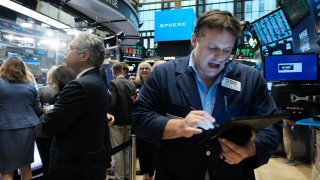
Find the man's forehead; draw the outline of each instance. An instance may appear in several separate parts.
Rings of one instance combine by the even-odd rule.
[[[69,46],[71,47],[75,47],[77,44],[77,39],[74,39],[74,40],[70,42]]]

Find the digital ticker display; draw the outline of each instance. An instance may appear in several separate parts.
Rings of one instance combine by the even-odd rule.
[[[277,9],[271,13],[253,22],[253,27],[259,40],[262,45],[264,45],[286,38],[292,36],[292,33],[290,27],[284,14],[282,9]]]
[[[280,3],[286,16],[288,19],[289,24],[293,27],[294,27],[310,13],[309,5],[308,4],[308,0],[281,0]]]
[[[142,47],[140,46],[132,46],[125,48],[124,52],[124,56],[122,57],[127,58],[142,59],[142,55],[143,55],[142,51]]]
[[[238,48],[236,52],[236,55],[237,59],[252,59],[254,58],[254,54],[252,48],[248,47],[250,48]]]

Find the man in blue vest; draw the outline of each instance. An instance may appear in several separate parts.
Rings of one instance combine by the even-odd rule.
[[[279,132],[275,127],[271,126],[260,131],[256,134],[252,133],[250,140],[243,145],[239,145],[227,138],[220,138],[200,146],[194,146],[209,134],[216,125],[220,125],[228,121],[231,117],[273,114],[276,110],[276,105],[268,92],[266,83],[260,72],[248,66],[230,61],[230,56],[234,51],[241,29],[239,22],[227,11],[212,10],[205,13],[198,19],[191,41],[194,49],[188,57],[168,62],[158,66],[147,80],[143,87],[135,104],[133,115],[133,127],[136,134],[159,145],[156,179],[163,180],[208,180],[254,179],[254,173],[253,169],[267,163],[272,151],[276,148],[281,139]]]

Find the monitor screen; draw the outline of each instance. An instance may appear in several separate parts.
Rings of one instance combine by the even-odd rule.
[[[293,39],[291,36],[290,38],[284,39],[267,45],[261,46],[261,51],[264,56],[274,55],[278,55],[293,54],[294,50],[293,45]]]
[[[236,58],[239,59],[252,59],[254,58],[254,54],[252,48],[250,47],[246,47],[248,48],[238,48],[236,52]]]
[[[264,45],[286,38],[291,36],[292,34],[290,27],[287,21],[282,9],[278,9],[264,16],[253,22],[253,27],[256,34],[261,44]]]
[[[309,15],[309,16],[302,20],[292,31],[293,42],[294,46],[294,53],[309,53],[320,52],[320,48],[316,41],[317,37],[313,16]]]
[[[38,51],[37,49],[37,54],[41,55],[45,55],[46,54],[46,50],[40,49]]]
[[[318,67],[317,62],[317,54],[295,54],[291,55],[286,55],[270,56],[266,56],[265,59],[265,79],[268,81],[303,81],[301,80],[308,81],[312,81],[317,80],[317,71]]]
[[[250,46],[253,51],[256,51],[260,46],[260,45],[254,30],[252,26],[253,25],[250,25],[246,27],[248,28],[243,32],[243,44],[246,46]]]
[[[142,59],[143,54],[142,51],[142,46],[129,46],[131,47],[126,47],[124,51],[123,56],[125,58],[138,59]]]
[[[191,8],[187,8],[189,9],[166,10],[162,11],[156,11],[155,14],[154,40],[155,42],[166,41],[171,41],[190,40],[192,32],[193,32],[196,21],[196,17],[193,9]]]
[[[280,0],[280,5],[281,5],[291,27],[294,27],[310,13],[309,5],[308,4],[308,0]]]

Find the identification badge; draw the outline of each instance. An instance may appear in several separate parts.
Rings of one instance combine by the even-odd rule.
[[[221,83],[222,86],[226,88],[233,89],[231,90],[239,91],[240,93],[241,89],[241,82],[228,78],[224,77],[224,78]]]

